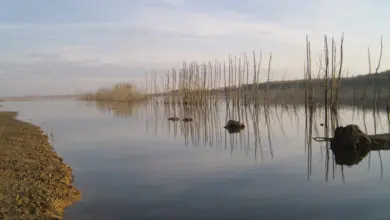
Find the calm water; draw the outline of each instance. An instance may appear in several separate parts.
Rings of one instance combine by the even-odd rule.
[[[55,149],[74,170],[75,184],[82,192],[83,196],[82,200],[66,210],[65,220],[83,219],[250,219],[390,219],[390,152],[373,152],[358,164],[352,167],[333,165],[332,160],[327,164],[325,147],[323,143],[313,143],[310,166],[305,147],[305,118],[303,108],[296,111],[277,109],[270,110],[267,117],[260,113],[258,131],[253,129],[253,112],[243,113],[243,121],[248,120],[247,128],[238,134],[229,134],[222,128],[226,120],[224,107],[214,111],[193,111],[191,116],[197,118],[193,123],[173,122],[167,121],[167,109],[148,106],[117,106],[115,111],[107,111],[107,106],[97,106],[77,101],[40,101],[6,102],[3,109],[18,111],[21,119],[32,122],[40,126],[48,133],[53,132]],[[388,123],[385,114],[380,114],[381,118],[374,125],[372,113],[368,111],[366,122],[367,133],[375,133],[388,132]],[[340,114],[341,124],[356,123],[364,130],[364,121],[361,113],[354,113],[350,110],[342,110]],[[322,127],[318,126],[321,121],[317,118],[313,136],[322,136]],[[171,108],[169,115],[173,115]]]

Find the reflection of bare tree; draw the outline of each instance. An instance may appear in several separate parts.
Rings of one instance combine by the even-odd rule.
[[[257,106],[251,105],[241,106],[239,110],[237,106],[228,106],[221,104],[202,106],[192,105],[166,105],[165,104],[148,107],[153,109],[152,113],[146,118],[153,118],[148,121],[154,123],[155,130],[165,130],[175,138],[183,138],[185,146],[219,148],[232,152],[240,151],[247,155],[252,155],[257,160],[260,153],[260,158],[264,159],[264,155],[265,150],[262,146],[262,139],[261,128],[265,128],[266,133],[262,136],[266,139],[268,147],[269,157],[273,158],[275,153],[272,147],[272,125],[278,123],[283,131],[283,125],[280,117],[291,110],[278,111],[279,106],[272,108],[268,106]],[[245,129],[235,133],[229,133],[223,126],[229,118],[242,120],[245,124]],[[192,122],[174,121],[166,120],[171,117],[185,118],[191,118]],[[288,113],[293,115],[295,113]]]

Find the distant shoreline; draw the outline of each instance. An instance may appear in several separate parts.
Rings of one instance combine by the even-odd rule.
[[[22,96],[4,97],[0,97],[0,101],[15,101],[32,100],[49,99],[56,99],[73,98],[77,98],[81,96],[82,95],[41,95],[39,96]]]

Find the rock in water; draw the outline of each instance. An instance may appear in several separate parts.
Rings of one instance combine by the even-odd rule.
[[[332,139],[331,144],[331,148],[334,149],[341,149],[339,148],[346,149],[351,149],[368,148],[370,147],[371,141],[370,137],[362,131],[360,129],[357,125],[348,125],[344,127],[341,126],[336,128],[334,132],[334,136]]]
[[[181,120],[177,117],[171,117],[167,119],[171,121],[176,121]]]
[[[192,118],[183,118],[182,121],[185,122],[192,122]]]
[[[225,129],[232,130],[240,130],[245,128],[245,125],[242,123],[238,121],[234,120],[229,120],[225,126],[224,127]]]

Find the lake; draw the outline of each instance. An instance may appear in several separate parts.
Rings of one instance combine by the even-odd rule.
[[[189,115],[194,118],[194,122],[168,121],[167,117],[183,113],[178,109],[168,108],[161,105],[142,104],[135,106],[124,105],[114,106],[71,100],[34,100],[36,101],[4,102],[2,110],[18,111],[20,119],[31,122],[43,128],[46,133],[53,133],[53,144],[58,154],[73,168],[75,179],[74,185],[82,191],[82,200],[66,209],[64,220],[113,219],[286,219],[390,219],[390,151],[372,152],[355,166],[341,166],[333,163],[331,150],[328,161],[325,143],[313,142],[309,152],[305,144],[305,112],[303,108],[287,109],[275,107],[264,113],[264,109],[257,113],[250,109],[239,115],[247,127],[239,133],[230,134],[223,127],[227,120],[225,105],[208,110],[191,108]],[[388,133],[389,129],[386,113],[379,113],[375,121],[371,111],[367,111],[365,121],[362,113],[347,108],[340,110],[340,125],[353,123],[369,133]],[[313,137],[324,135],[320,111],[313,123]],[[257,117],[257,126],[252,122]]]

